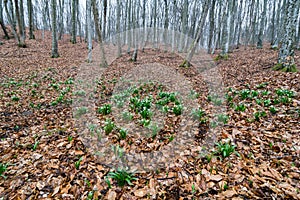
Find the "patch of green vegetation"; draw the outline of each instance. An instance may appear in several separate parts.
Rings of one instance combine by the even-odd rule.
[[[121,128],[119,131],[119,139],[122,140],[126,139],[128,132],[128,130],[124,128]]]
[[[112,179],[116,181],[117,181],[118,186],[123,187],[127,184],[131,186],[132,185],[133,185],[132,181],[134,181],[138,179],[134,176],[135,174],[125,169],[118,169],[114,172],[109,172],[107,176],[107,177]]]
[[[244,104],[239,103],[241,104],[236,105],[235,110],[237,111],[244,112],[246,109],[246,105]]]
[[[236,146],[231,144],[230,142],[224,143],[220,141],[221,142],[216,143],[217,150],[212,154],[216,155],[220,155],[224,158],[228,157],[233,153],[234,153],[239,156],[240,156],[235,150]]]
[[[32,144],[32,149],[34,152],[37,148],[39,144],[39,143],[38,139],[37,142],[36,140],[33,146]]]
[[[223,102],[221,98],[216,95],[210,95],[207,97],[208,101],[215,103],[213,104],[217,106],[223,105],[222,104]]]
[[[217,57],[213,59],[216,61],[223,60],[228,60],[229,59],[229,55],[227,54],[220,54],[216,56]]]
[[[261,89],[266,87],[269,83],[267,82],[263,82],[265,83],[258,84],[256,87],[257,89]]]
[[[133,116],[132,113],[128,112],[129,111],[126,111],[122,112],[122,117],[125,121],[129,121],[133,120]]]
[[[6,177],[2,174],[5,173],[7,170],[8,165],[3,163],[0,163],[0,176],[4,178]]]
[[[251,95],[250,97],[251,91],[248,89],[245,89],[241,90],[239,94],[242,100],[244,100],[251,97]]]
[[[83,90],[78,90],[73,93],[75,96],[85,96],[86,94],[87,93]]]
[[[75,117],[78,118],[87,113],[88,113],[88,108],[86,107],[80,107],[79,109],[78,107],[75,113]]]
[[[265,107],[269,107],[271,104],[271,100],[269,99],[265,100],[264,101],[264,105]]]
[[[206,114],[205,111],[201,110],[203,109],[197,108],[199,109],[192,109],[191,116],[192,114],[193,119],[198,120],[202,123],[206,123],[207,119],[205,117]]]
[[[272,114],[276,114],[277,110],[274,106],[270,106],[270,108],[269,109]]]
[[[148,127],[151,131],[151,136],[153,139],[156,138],[156,137],[160,130],[157,124],[152,124],[149,126]]]
[[[108,119],[107,118],[105,122],[104,129],[105,133],[108,134],[112,132],[115,127],[114,121],[113,123],[112,120]]]
[[[139,123],[145,127],[149,126],[151,121],[147,119],[142,119],[138,121],[140,122]]]
[[[266,112],[264,111],[258,111],[253,114],[254,115],[254,119],[257,121],[260,121],[260,119],[267,116]]]
[[[21,99],[19,97],[14,95],[14,96],[11,97],[11,100],[14,101],[19,101]]]
[[[173,113],[177,116],[182,114],[183,112],[183,106],[181,105],[175,105],[173,108]]]
[[[79,170],[81,162],[82,162],[83,158],[84,157],[80,157],[79,160],[74,163],[76,169]]]
[[[217,117],[218,122],[220,122],[224,124],[227,124],[229,119],[229,116],[225,114],[218,114]]]
[[[274,71],[290,72],[296,72],[298,71],[295,64],[293,64],[289,66],[285,66],[285,65],[281,63],[277,63],[273,68]]]
[[[111,105],[110,104],[106,104],[98,108],[97,112],[103,115],[107,115],[111,113],[112,109],[111,110]]]

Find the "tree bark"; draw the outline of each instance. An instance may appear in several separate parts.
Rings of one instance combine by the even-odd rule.
[[[76,0],[72,0],[72,38],[71,40],[72,44],[76,44],[76,9],[77,11],[76,6]]]
[[[105,54],[104,47],[102,41],[102,37],[101,28],[99,22],[99,16],[98,9],[96,4],[96,0],[91,0],[93,12],[94,18],[95,27],[98,39],[98,42],[100,46],[101,53],[102,58],[101,67],[107,67],[107,63]]]
[[[203,7],[202,12],[201,19],[200,19],[197,31],[197,35],[195,39],[189,49],[188,54],[184,61],[183,62],[180,66],[183,67],[190,67],[191,63],[190,63],[195,52],[197,45],[198,45],[202,35],[203,31],[203,29],[208,12],[208,11],[210,0],[205,0],[203,3]]]
[[[33,13],[32,0],[27,0],[28,17],[29,27],[29,39],[35,39],[35,37],[33,31]]]
[[[88,34],[87,32],[88,48],[88,61],[89,63],[92,62],[92,26],[91,9],[91,0],[87,0],[86,4],[87,8],[86,6],[87,18],[87,28]]]
[[[294,43],[296,28],[296,22],[295,9],[297,1],[298,0],[288,0],[287,4],[285,26],[284,24],[285,33],[283,38],[281,47],[279,53],[278,60],[278,64],[273,68],[276,70],[280,70],[288,72],[292,72],[297,70],[296,69],[294,57]]]
[[[20,14],[20,12],[18,11],[20,11],[19,7],[18,0],[13,1],[15,2],[15,10],[18,26],[20,38],[18,46],[24,48],[26,47],[25,40],[25,33],[22,21]]]
[[[51,0],[51,11],[52,27],[52,56],[50,57],[55,58],[59,57],[58,49],[57,36],[57,29],[56,16],[57,18],[56,13],[56,0]]]
[[[260,23],[260,27],[258,37],[257,48],[260,49],[263,47],[263,35],[265,24],[266,13],[267,5],[267,0],[264,0],[263,9],[263,11],[261,15]]]

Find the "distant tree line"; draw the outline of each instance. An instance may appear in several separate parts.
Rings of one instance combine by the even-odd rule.
[[[215,49],[221,49],[220,58],[225,58],[235,48],[251,45],[261,49],[266,41],[275,49],[280,48],[277,69],[289,71],[294,71],[293,48],[300,48],[300,20],[299,16],[300,0],[190,0],[118,0],[114,1],[102,0],[88,0],[84,1],[72,0],[0,0],[0,24],[6,38],[10,38],[6,28],[9,26],[13,36],[20,47],[26,47],[26,34],[31,39],[35,39],[34,30],[52,30],[53,42],[52,57],[58,57],[57,40],[61,40],[65,33],[71,34],[71,41],[74,45],[78,38],[88,43],[90,50],[92,38],[101,42],[115,38],[117,45],[129,44],[128,51],[132,48],[136,49],[135,42],[135,35],[128,31],[136,28],[145,29],[151,27],[153,30],[150,36],[146,34],[143,38],[149,38],[156,43],[162,41],[181,51],[190,52],[191,57],[196,48],[201,47],[206,48],[208,53],[215,53]],[[174,36],[164,34],[166,29],[182,33],[174,40]],[[188,42],[191,38],[194,42]]]

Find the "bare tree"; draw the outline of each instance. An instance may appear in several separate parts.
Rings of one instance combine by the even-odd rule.
[[[57,28],[56,19],[57,21],[56,10],[57,4],[56,0],[51,0],[51,11],[52,27],[52,58],[56,58],[59,57],[58,49],[57,34]]]
[[[296,29],[296,24],[297,20],[295,15],[295,11],[297,0],[288,0],[287,4],[285,26],[285,33],[282,42],[278,57],[278,64],[273,68],[276,70],[281,70],[287,72],[291,72],[296,71],[296,67],[294,57],[294,44]]]
[[[184,61],[183,62],[180,66],[183,67],[190,67],[191,63],[190,63],[195,52],[197,45],[198,45],[201,38],[203,32],[203,28],[205,23],[208,12],[209,5],[211,0],[205,0],[203,3],[203,5],[201,19],[200,19],[197,31],[197,35],[195,39],[189,49],[188,54]]]
[[[21,18],[20,11],[18,1],[19,0],[16,0],[14,1],[15,5],[15,10],[18,26],[20,38],[18,45],[20,47],[24,48],[26,47],[25,40],[25,30],[24,32],[25,26],[24,28],[23,23]],[[21,2],[22,4],[22,0],[21,0]]]
[[[98,9],[96,4],[96,0],[91,0],[93,12],[94,18],[95,27],[97,35],[100,48],[102,56],[101,61],[102,61],[101,66],[103,67],[107,67],[107,62],[106,60],[104,48],[102,40],[101,28],[99,22],[99,16]]]
[[[263,43],[262,38],[265,25],[266,12],[267,8],[267,0],[264,0],[263,9],[263,11],[260,17],[260,27],[258,37],[257,48],[261,49],[263,47]]]
[[[91,9],[91,0],[87,0],[86,4],[87,20],[87,27],[88,27],[87,29],[88,33],[87,32],[88,38],[88,62],[92,62],[92,26]]]
[[[71,40],[72,44],[76,44],[76,10],[77,12],[76,4],[76,0],[72,0],[72,38]]]
[[[35,39],[35,37],[33,31],[33,11],[32,0],[27,0],[28,17],[29,27],[29,39]]]

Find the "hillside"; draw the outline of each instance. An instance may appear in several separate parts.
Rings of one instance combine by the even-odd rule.
[[[97,86],[94,90],[96,98],[95,116],[104,131],[109,119],[117,124],[117,118],[114,114],[114,105],[111,112],[105,113],[103,106],[110,104],[118,84],[125,85],[122,81],[131,70],[148,63],[158,63],[166,67],[165,82],[172,85],[180,83],[173,80],[169,73],[176,72],[189,81],[191,87],[190,96],[186,99],[200,106],[202,112],[194,112],[193,117],[180,110],[181,104],[185,107],[184,100],[180,103],[171,100],[163,105],[168,107],[164,117],[166,125],[149,138],[134,131],[122,138],[117,127],[104,136],[110,145],[118,145],[128,152],[155,152],[179,138],[184,125],[189,124],[194,135],[190,144],[179,148],[180,153],[166,156],[172,158],[173,163],[155,170],[138,170],[135,175],[136,179],[132,179],[132,185],[118,186],[116,180],[107,175],[115,169],[101,161],[87,146],[73,116],[73,106],[76,78],[86,58],[87,50],[85,42],[71,45],[69,36],[65,35],[59,46],[60,57],[56,59],[50,58],[51,47],[50,33],[46,32],[45,40],[41,40],[41,32],[36,32],[37,40],[27,40],[28,48],[18,48],[13,40],[5,41],[0,47],[0,163],[7,165],[0,180],[0,198],[7,199],[148,199],[246,199],[300,199],[300,73],[287,73],[272,71],[277,58],[278,51],[270,49],[267,43],[262,50],[251,47],[235,49],[226,60],[215,61],[214,65],[222,78],[226,100],[209,94],[207,78],[197,70],[196,66],[186,69],[178,67],[183,60],[181,56],[160,50],[148,49],[138,52],[138,62],[130,62],[131,55],[124,54],[109,66],[101,70],[102,74]],[[137,95],[131,94],[133,99],[147,100],[150,91],[151,97],[156,104],[162,100],[162,91],[169,96],[177,90],[152,81],[134,89]],[[203,140],[208,134],[214,134],[219,145],[214,145],[214,149],[209,149],[203,157],[199,154]],[[144,119],[140,116],[139,105],[135,105],[131,121],[122,125],[134,125],[143,128],[151,116]],[[300,52],[296,50],[296,63],[300,66]],[[213,54],[211,61],[217,56]]]

